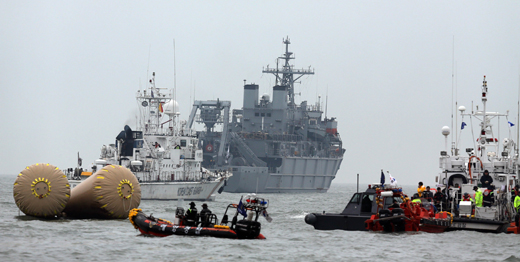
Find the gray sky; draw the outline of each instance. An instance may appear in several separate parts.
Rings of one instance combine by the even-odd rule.
[[[1,174],[16,174],[29,165],[39,162],[50,163],[64,169],[75,166],[78,150],[87,166],[98,158],[101,146],[112,142],[125,124],[135,122],[136,107],[135,92],[144,87],[151,72],[155,72],[158,87],[173,87],[173,38],[176,44],[177,94],[183,118],[187,119],[192,100],[222,99],[231,100],[233,109],[242,107],[243,80],[259,84],[261,93],[269,93],[274,82],[273,76],[261,74],[262,66],[275,66],[275,59],[285,51],[281,39],[289,35],[296,68],[315,68],[316,75],[302,78],[302,84],[296,87],[297,102],[304,100],[315,103],[320,93],[323,100],[328,93],[328,116],[337,116],[339,132],[347,149],[343,163],[334,182],[355,183],[358,172],[363,183],[379,181],[380,169],[389,170],[401,184],[415,184],[420,180],[433,185],[437,173],[439,152],[444,149],[444,138],[441,134],[442,125],[451,125],[452,80],[455,84],[458,103],[470,109],[472,101],[480,105],[480,89],[483,75],[487,75],[489,90],[489,110],[504,112],[511,110],[509,120],[516,123],[520,68],[520,1],[10,1],[2,0],[0,4],[0,96],[4,99],[1,104],[0,155],[3,165]],[[456,75],[452,79],[453,52]]]

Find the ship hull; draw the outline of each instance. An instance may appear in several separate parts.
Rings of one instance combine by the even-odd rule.
[[[206,182],[140,182],[142,195],[141,199],[146,200],[177,200],[179,199],[197,201],[214,201],[217,192],[224,184],[223,178],[222,180]]]
[[[474,219],[462,218],[454,217],[452,225],[448,229],[448,231],[457,230],[465,230],[481,232],[500,233],[505,233],[510,223],[506,221],[499,221],[487,219]]]
[[[224,189],[225,192],[234,193],[285,193],[308,192],[316,192],[323,193],[327,192],[333,179],[334,179],[342,161],[342,158],[284,158],[281,166],[274,172],[269,172],[269,167],[256,167],[234,166],[231,167],[233,175],[228,181]]]

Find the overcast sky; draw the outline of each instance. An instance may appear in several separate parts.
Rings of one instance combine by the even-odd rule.
[[[305,100],[314,105],[318,95],[328,97],[327,116],[336,117],[346,153],[334,183],[355,183],[358,172],[362,183],[379,181],[380,169],[389,170],[401,184],[415,184],[420,180],[431,186],[439,169],[439,152],[444,149],[444,138],[441,134],[442,125],[451,126],[452,92],[454,85],[458,104],[470,109],[472,103],[479,104],[483,74],[487,76],[489,91],[488,111],[510,112],[509,121],[516,123],[520,68],[520,1],[14,1],[0,0],[0,112],[0,153],[2,174],[16,174],[29,165],[39,162],[50,163],[63,169],[75,166],[78,150],[87,166],[98,158],[102,144],[112,143],[125,124],[134,122],[136,112],[135,91],[144,87],[152,72],[156,72],[156,85],[171,88],[174,84],[174,55],[173,42],[175,38],[176,83],[182,117],[187,119],[192,100],[229,99],[233,108],[242,108],[243,81],[260,84],[260,93],[271,93],[275,77],[261,74],[263,66],[275,66],[276,58],[284,52],[283,38],[289,35],[296,68],[315,68],[315,75],[302,78],[302,83],[296,86],[297,102]],[[470,144],[470,131],[466,128],[463,134]],[[507,131],[504,118],[500,131]]]

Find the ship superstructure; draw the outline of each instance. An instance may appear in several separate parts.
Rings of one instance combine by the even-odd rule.
[[[450,128],[446,126],[441,129],[446,141],[446,149],[442,151],[439,161],[440,172],[436,177],[437,185],[442,188],[448,188],[449,203],[446,209],[455,213],[453,228],[458,228],[482,231],[490,230],[494,232],[497,227],[503,227],[498,222],[511,222],[514,218],[516,212],[512,205],[515,195],[515,187],[518,183],[519,172],[518,147],[513,139],[511,130],[514,124],[508,118],[508,114],[487,111],[488,89],[487,82],[484,76],[481,92],[482,107],[471,108],[469,113],[463,105],[458,108],[462,117],[460,134],[471,134],[473,143],[465,149],[465,153],[459,153],[459,145],[460,137],[453,142],[450,153],[447,144],[448,136],[450,132]],[[466,213],[462,211],[461,196],[467,192],[475,200],[475,187],[484,194],[483,207],[476,206],[472,218],[461,222],[459,216],[472,216],[471,205]],[[500,138],[500,123],[507,123],[509,137]],[[487,170],[489,176],[482,178]],[[495,123],[498,129],[492,129]]]
[[[263,73],[273,74],[276,78],[276,84],[273,88],[272,99],[267,93],[259,97],[259,86],[255,84],[244,84],[243,108],[231,110],[231,102],[218,100],[208,101],[195,101],[188,122],[188,129],[196,122],[204,124],[205,130],[198,132],[203,151],[203,166],[211,170],[230,170],[233,174],[224,190],[228,192],[259,192],[263,193],[286,192],[326,192],[340,167],[344,151],[335,118],[327,118],[323,116],[323,106],[319,101],[311,106],[306,100],[296,105],[294,85],[303,75],[314,75],[314,69],[296,69],[289,63],[295,57],[289,50],[290,39],[284,39],[285,53],[277,59],[282,66],[264,68]],[[222,131],[216,131],[216,125],[222,125]]]
[[[139,116],[137,126],[137,131],[133,131],[128,125],[119,133],[114,144],[104,145],[102,146],[100,159],[96,160],[97,165],[105,166],[111,164],[121,165],[130,168],[141,184],[142,199],[172,200],[176,199],[197,200],[214,200],[216,192],[224,185],[225,181],[231,174],[225,170],[220,172],[208,170],[202,167],[203,152],[199,146],[199,141],[195,131],[187,128],[185,119],[180,121],[177,102],[173,99],[173,90],[164,93],[164,88],[156,88],[155,83],[155,73],[153,73],[149,88],[137,92],[136,97],[139,108]]]

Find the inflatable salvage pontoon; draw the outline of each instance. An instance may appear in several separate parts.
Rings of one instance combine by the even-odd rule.
[[[195,222],[187,220],[182,207],[178,207],[176,213],[175,223],[166,220],[145,215],[141,209],[132,209],[129,214],[129,221],[144,235],[156,236],[163,237],[171,235],[200,236],[209,236],[222,238],[241,239],[266,239],[261,233],[261,225],[258,221],[259,216],[263,215],[270,223],[271,219],[266,210],[268,206],[268,200],[258,197],[253,194],[247,196],[237,204],[229,204],[219,224],[215,214],[207,214],[203,216],[198,216]],[[227,211],[236,212],[232,220],[228,221]],[[244,219],[238,220],[238,215],[243,215]]]

